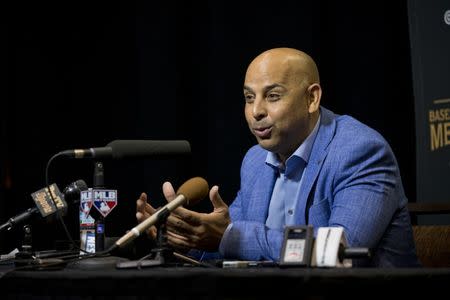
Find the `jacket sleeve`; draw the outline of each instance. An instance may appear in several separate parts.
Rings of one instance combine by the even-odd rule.
[[[247,154],[244,159],[241,168],[241,188],[232,204],[230,206],[230,214],[232,222],[225,232],[222,238],[219,249],[220,253],[226,258],[240,259],[245,260],[277,260],[279,259],[283,236],[283,231],[270,229],[265,226],[265,221],[263,216],[259,216],[260,218],[254,218],[255,211],[254,207],[250,207],[249,200],[251,192],[256,189],[255,182],[260,179],[266,184],[270,184],[271,179],[264,179],[264,172],[260,172],[265,165],[264,161],[266,153],[253,147]],[[254,220],[259,219],[259,221]]]
[[[350,140],[341,155],[336,158],[339,163],[335,171],[333,186],[333,191],[330,210],[329,226],[343,226],[346,233],[346,237],[350,246],[374,247],[382,237],[395,212],[405,198],[398,169],[396,160],[392,151],[387,143],[382,137],[375,135],[368,144]]]
[[[279,259],[283,237],[283,232],[267,228],[263,223],[251,221],[234,221],[229,227],[223,237],[220,246],[220,253],[226,258],[232,258],[246,260],[270,260],[277,261]]]

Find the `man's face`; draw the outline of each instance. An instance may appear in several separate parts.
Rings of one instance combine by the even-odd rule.
[[[275,152],[285,159],[293,153],[308,135],[311,129],[310,118],[308,111],[308,85],[302,76],[300,72],[294,72],[292,67],[287,63],[266,59],[260,62],[252,63],[247,71],[244,86],[244,94],[246,102],[245,107],[245,116],[250,130],[256,138],[261,147],[269,151]]]

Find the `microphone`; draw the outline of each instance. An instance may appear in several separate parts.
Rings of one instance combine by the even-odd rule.
[[[180,155],[186,155],[191,153],[191,148],[189,142],[185,140],[114,140],[106,145],[105,147],[100,147],[85,149],[79,149],[67,150],[59,152],[58,155],[79,159],[83,158],[112,159],[140,158],[153,157],[164,157]]]
[[[0,232],[5,228],[9,230],[16,224],[24,222],[34,215],[40,213],[43,218],[45,218],[53,214],[59,210],[62,210],[64,214],[67,209],[67,202],[64,200],[70,200],[75,202],[77,197],[79,202],[80,191],[88,189],[86,183],[80,179],[70,184],[65,188],[62,195],[55,183],[50,186],[50,192],[53,194],[57,207],[53,204],[53,200],[49,194],[49,189],[47,188],[42,189],[32,194],[33,199],[35,202],[36,206],[28,209],[14,217],[10,218],[7,222],[0,226]]]
[[[89,190],[88,189],[88,187],[85,181],[80,179],[72,183],[65,187],[63,191],[64,197],[66,201],[74,204],[78,204],[80,201],[80,197],[81,191]]]
[[[161,209],[156,212],[151,216],[133,228],[118,240],[115,242],[110,251],[117,247],[122,247],[141,235],[141,233],[157,223],[162,217],[166,217],[174,210],[180,206],[185,204],[188,205],[192,205],[200,201],[208,195],[209,189],[207,181],[200,177],[195,177],[188,180],[180,186],[177,192],[177,196],[172,201],[168,203]]]
[[[360,247],[348,247],[343,227],[319,227],[317,233],[314,245],[314,253],[311,265],[317,267],[342,267],[346,268],[354,266],[352,259],[357,258],[369,258],[372,256],[372,252],[370,248]]]

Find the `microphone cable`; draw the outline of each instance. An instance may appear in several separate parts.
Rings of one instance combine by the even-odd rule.
[[[47,162],[45,172],[45,181],[46,187],[49,191],[50,196],[54,206],[55,205],[57,218],[61,224],[63,228],[67,238],[68,238],[73,248],[87,254],[93,254],[83,249],[77,245],[71,236],[61,214],[61,209],[58,209],[53,193],[50,191],[49,176],[49,168],[51,164],[54,159],[61,155],[61,152],[52,156]]]

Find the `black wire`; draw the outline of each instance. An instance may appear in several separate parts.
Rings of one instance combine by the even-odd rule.
[[[43,270],[49,269],[52,267],[56,267],[60,265],[67,265],[71,263],[86,259],[97,257],[106,257],[110,255],[109,253],[105,253],[105,251],[94,253],[85,254],[85,255],[80,254],[64,255],[66,256],[54,257],[61,260],[57,261],[46,261],[45,259],[39,260],[41,259],[34,259],[34,260],[30,259],[28,260],[29,264],[24,265],[13,268],[4,272],[3,276],[7,273],[20,270],[36,270],[34,269]],[[21,261],[16,259],[11,259],[8,263],[16,263]],[[31,262],[35,261],[35,263]]]
[[[49,178],[49,169],[50,165],[54,159],[61,155],[61,152],[52,156],[48,161],[46,167],[45,174],[45,178],[46,186],[49,191],[50,196],[53,203],[56,209],[56,211],[57,217],[61,224],[64,230],[67,237],[74,248],[84,253],[90,254],[91,253],[79,247],[75,242],[71,236],[63,219],[61,209],[58,209],[58,207],[54,198],[53,194],[50,189]]]

